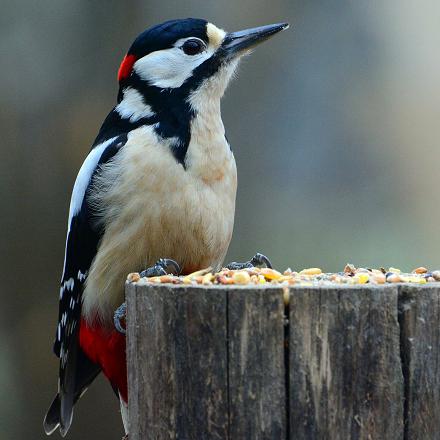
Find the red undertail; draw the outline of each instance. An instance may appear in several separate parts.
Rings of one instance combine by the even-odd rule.
[[[109,380],[112,385],[118,389],[121,396],[126,403],[128,401],[127,382],[126,355],[126,343],[125,336],[114,329],[110,330],[97,324],[89,325],[82,318],[80,326],[79,338],[80,346],[89,359],[101,366],[104,374]]]

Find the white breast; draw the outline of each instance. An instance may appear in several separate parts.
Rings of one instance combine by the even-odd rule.
[[[104,169],[99,181],[94,202],[106,208],[102,211],[106,230],[95,259],[90,270],[83,296],[83,314],[92,320],[97,312],[104,322],[110,322],[114,311],[123,301],[124,282],[127,274],[150,266],[159,258],[171,258],[177,261],[187,272],[209,266],[219,267],[225,256],[232,234],[237,180],[235,160],[224,137],[222,130],[206,131],[205,122],[196,119],[193,123],[191,141],[187,154],[187,169],[176,162],[168,145],[158,139],[151,127],[141,127],[130,134],[126,145],[111,164]]]

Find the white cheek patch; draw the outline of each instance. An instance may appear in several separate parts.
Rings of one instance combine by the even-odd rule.
[[[149,105],[145,103],[142,95],[138,91],[134,89],[129,87],[124,90],[123,94],[123,98],[119,104],[115,108],[121,117],[130,120],[130,122],[135,122],[142,118],[148,118],[154,116],[154,113]]]
[[[153,52],[139,59],[134,65],[134,70],[142,80],[148,81],[152,85],[161,88],[177,88],[183,85],[186,80],[191,77],[193,71],[205,61],[211,57],[215,51],[212,47],[208,47],[205,51],[195,55],[186,55],[180,47],[188,38],[178,40],[172,48]]]

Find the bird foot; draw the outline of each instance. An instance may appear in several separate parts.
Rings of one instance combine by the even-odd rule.
[[[129,440],[129,435],[127,434],[121,439],[124,440]]]
[[[124,302],[115,312],[113,318],[114,326],[118,332],[122,334],[126,334],[126,325],[125,321],[126,317],[126,303]]]
[[[140,277],[150,277],[166,275],[170,273],[174,273],[175,275],[179,275],[181,271],[179,264],[175,261],[171,259],[166,258],[162,258],[157,261],[154,266],[148,268],[140,272]],[[170,268],[174,270],[169,271]]]
[[[226,268],[232,270],[240,270],[248,268],[250,268],[258,266],[265,266],[268,268],[272,269],[272,265],[269,259],[264,255],[260,253],[255,253],[257,254],[248,261],[243,263],[232,262],[227,265],[226,264]]]
[[[154,266],[148,268],[139,273],[140,277],[150,277],[166,275],[172,273],[179,275],[181,271],[180,267],[178,263],[171,259],[164,258],[157,261]],[[125,324],[126,314],[126,304],[125,302],[115,311],[113,319],[114,321],[114,326],[119,333],[126,334],[126,328]]]

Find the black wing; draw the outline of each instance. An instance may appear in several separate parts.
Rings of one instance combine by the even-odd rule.
[[[89,269],[96,254],[99,243],[104,231],[100,225],[93,221],[93,214],[87,200],[87,194],[94,177],[101,167],[115,156],[125,144],[127,139],[127,135],[119,135],[93,148],[81,168],[74,186],[70,208],[68,231],[66,245],[64,267],[60,290],[59,314],[54,346],[54,352],[60,358],[59,379],[59,390],[46,416],[44,424],[47,433],[52,433],[60,424],[60,431],[63,436],[70,427],[73,414],[73,406],[85,389],[94,379],[100,371],[100,367],[89,360],[82,351],[79,345],[78,335],[81,316],[82,292]]]

